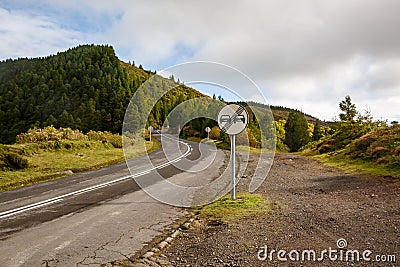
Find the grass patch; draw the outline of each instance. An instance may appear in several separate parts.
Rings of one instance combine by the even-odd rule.
[[[273,151],[272,149],[262,148],[257,148],[246,146],[236,146],[236,151],[241,152],[248,152],[254,154],[268,153],[272,153]],[[280,152],[276,150],[275,152],[277,153]]]
[[[269,204],[265,200],[260,194],[238,193],[235,200],[231,200],[230,196],[227,195],[197,210],[200,217],[209,220],[215,220],[220,221],[224,223],[228,223],[239,219],[248,216],[265,213],[270,209]]]
[[[65,148],[50,150],[39,148],[44,144],[32,143],[26,143],[6,146],[6,149],[21,153],[28,162],[28,167],[20,170],[8,170],[6,169],[0,170],[0,191],[10,190],[23,186],[51,180],[67,176],[77,172],[85,171],[99,168],[124,161],[124,156],[122,148],[116,148],[110,144],[99,141],[67,141],[72,146],[69,149]],[[161,143],[154,138],[153,142],[146,142],[147,153],[150,153],[161,148]],[[132,151],[131,157],[137,157],[146,153],[143,146],[139,147]]]
[[[400,169],[392,166],[388,164],[377,164],[369,161],[365,161],[360,159],[353,159],[341,154],[324,154],[320,155],[315,155],[311,157],[330,166],[337,167],[347,172],[355,174],[366,174],[378,176],[390,176],[396,178],[400,178]]]

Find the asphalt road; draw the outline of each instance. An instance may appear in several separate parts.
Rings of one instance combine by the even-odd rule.
[[[146,244],[159,235],[170,225],[187,213],[185,209],[164,204],[152,198],[142,191],[131,177],[135,175],[142,180],[152,181],[158,172],[164,179],[170,179],[179,184],[198,186],[218,176],[219,169],[223,164],[225,157],[224,153],[206,145],[200,154],[198,144],[186,141],[178,143],[177,139],[170,136],[165,136],[162,149],[151,154],[151,165],[146,156],[134,159],[129,162],[131,169],[130,173],[125,162],[97,170],[19,189],[0,193],[0,266],[95,266],[115,260],[131,257]],[[181,169],[195,169],[199,166],[204,170],[186,172]]]

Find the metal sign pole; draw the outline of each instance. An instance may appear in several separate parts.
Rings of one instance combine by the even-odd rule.
[[[230,154],[231,162],[231,182],[232,186],[231,195],[232,200],[235,200],[236,198],[235,185],[235,135],[230,135],[231,145],[231,156]]]
[[[205,130],[207,133],[207,140],[209,140],[209,134],[211,130],[210,127],[206,127]]]
[[[149,135],[149,141],[151,142],[152,137],[152,133],[153,127],[151,126],[148,127]]]
[[[232,183],[231,197],[234,201],[236,199],[235,184],[236,175],[235,174],[235,135],[239,134],[245,130],[248,123],[248,114],[245,108],[242,106],[234,104],[230,104],[222,108],[219,113],[217,118],[218,120],[218,124],[221,130],[230,136],[231,146],[230,161],[231,159],[231,185]]]

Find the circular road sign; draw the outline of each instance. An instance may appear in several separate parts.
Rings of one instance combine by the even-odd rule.
[[[152,126],[149,126],[148,129],[149,132],[152,132],[153,128]]]
[[[239,105],[231,104],[226,106],[221,109],[218,115],[218,123],[221,130],[226,133],[230,135],[235,135],[239,134],[244,131],[248,123],[248,114],[245,108]]]
[[[208,134],[211,130],[210,127],[206,127],[205,130]]]

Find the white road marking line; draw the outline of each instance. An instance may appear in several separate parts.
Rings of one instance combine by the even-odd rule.
[[[129,179],[138,177],[149,173],[154,170],[163,168],[181,160],[183,158],[187,156],[191,153],[191,147],[187,143],[177,140],[179,142],[185,145],[187,148],[186,152],[175,159],[159,165],[158,166],[154,166],[148,170],[140,172],[135,174],[129,175],[107,182],[92,186],[52,198],[24,206],[2,212],[0,214],[0,219],[2,219],[16,215],[25,212],[35,209],[50,205],[62,201],[66,198],[72,196],[76,196],[82,194],[102,188],[121,181]],[[167,136],[163,136],[173,140],[176,140]]]

